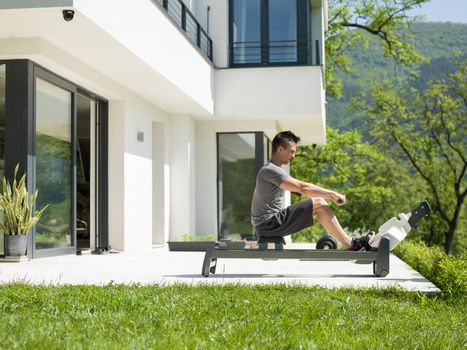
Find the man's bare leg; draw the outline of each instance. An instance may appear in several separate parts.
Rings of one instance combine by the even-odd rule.
[[[332,211],[332,210],[326,200],[320,197],[315,197],[317,198],[312,198],[313,204],[313,215],[316,215],[321,225],[339,241],[346,247],[350,247],[352,243],[352,239],[342,228],[337,218]]]

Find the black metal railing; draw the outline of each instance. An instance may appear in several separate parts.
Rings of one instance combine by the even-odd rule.
[[[167,12],[172,18],[186,34],[191,41],[202,50],[211,61],[213,61],[213,45],[212,40],[183,2],[180,0],[156,0]]]
[[[234,42],[231,46],[231,62],[233,66],[252,65],[311,65],[321,65],[320,43],[319,40],[315,40],[314,59],[312,53],[312,41],[308,40],[299,40],[287,41],[271,41],[249,42]]]

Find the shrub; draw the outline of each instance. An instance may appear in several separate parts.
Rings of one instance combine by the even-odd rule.
[[[408,264],[418,271],[428,279],[438,286],[441,290],[444,297],[465,298],[467,295],[467,256],[455,257],[447,255],[437,247],[427,247],[424,243],[412,242],[403,242],[395,249],[394,253]]]
[[[182,241],[214,241],[215,239],[214,235],[213,234],[199,235],[184,234]]]

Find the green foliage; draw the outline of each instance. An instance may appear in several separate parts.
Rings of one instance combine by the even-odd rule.
[[[326,36],[326,55],[327,59],[326,74],[326,83],[327,93],[332,96],[340,96],[342,92],[342,82],[337,73],[340,70],[348,73],[352,71],[351,66],[352,61],[346,50],[353,47],[360,49],[369,47],[368,35],[377,38],[383,57],[390,57],[402,65],[411,66],[416,63],[424,62],[424,58],[416,50],[414,44],[414,37],[409,28],[413,20],[406,13],[428,1],[427,0],[329,0],[329,26]]]
[[[346,205],[334,209],[337,216],[342,225],[352,231],[375,230],[389,218],[401,212],[408,212],[421,198],[421,189],[413,180],[405,168],[401,168],[397,162],[388,157],[384,152],[369,144],[362,141],[360,134],[356,131],[341,133],[328,127],[326,146],[309,147],[305,146],[300,146],[291,168],[291,175],[296,178],[335,190],[345,195],[348,201]],[[297,240],[303,240],[307,237],[314,240],[323,233],[322,229],[314,228],[298,235]],[[300,200],[299,196],[293,196],[294,201]]]
[[[458,50],[465,53],[467,49],[467,25],[448,23],[412,23],[411,30],[416,37],[415,48],[421,53],[430,57],[432,62],[420,65],[416,73],[404,68],[396,61],[385,58],[378,44],[378,39],[370,34],[365,34],[369,43],[368,49],[363,50],[359,47],[346,47],[343,52],[352,59],[353,75],[339,73],[339,79],[343,79],[343,99],[337,100],[328,95],[327,114],[329,124],[342,130],[358,128],[364,140],[372,142],[397,164],[400,169],[409,169],[412,184],[416,184],[421,198],[427,198],[434,206],[434,212],[426,219],[422,221],[417,231],[411,232],[410,236],[434,244],[443,245],[457,255],[467,251],[467,218],[458,197],[454,195],[457,182],[460,196],[465,188],[465,176],[460,176],[463,161],[459,161],[465,154],[465,110],[465,56],[457,55],[453,61],[451,56]],[[446,209],[443,216],[437,204],[432,185],[417,174],[412,165],[406,163],[406,156],[396,144],[390,142],[392,136],[384,132],[391,125],[396,126],[406,141],[411,144],[411,151],[425,152],[423,168],[428,170],[439,193],[439,200]],[[454,150],[446,152],[447,157],[458,159],[450,162],[456,165],[457,181],[445,157],[434,146],[437,142],[432,132],[436,135],[452,135],[458,143],[464,141],[456,155]],[[377,97],[369,101],[363,97],[371,89]],[[457,231],[460,235],[449,233],[455,226],[456,211],[458,212]],[[442,147],[446,149],[447,137],[440,139]],[[443,118],[449,122],[442,126],[442,113],[449,117]],[[400,80],[393,81],[394,74]],[[374,137],[369,136],[372,128]],[[419,113],[409,114],[418,109]]]
[[[47,205],[40,210],[36,211],[33,209],[38,195],[38,189],[31,195],[29,195],[26,185],[26,177],[25,173],[17,183],[16,179],[19,168],[18,164],[14,171],[14,176],[13,183],[9,183],[4,175],[2,182],[2,193],[0,193],[0,213],[1,217],[0,224],[0,230],[6,235],[27,235],[32,227],[37,223],[45,209],[47,208]]]
[[[358,129],[362,134],[364,140],[368,139],[369,130],[372,123],[370,118],[366,114],[351,108],[350,99],[358,95],[361,90],[365,90],[371,82],[391,78],[398,74],[405,79],[412,75],[414,67],[407,68],[401,65],[395,60],[385,57],[379,43],[379,39],[373,35],[357,29],[366,39],[368,46],[364,50],[360,45],[348,46],[342,49],[342,54],[348,58],[351,63],[351,74],[338,69],[332,79],[337,80],[341,83],[342,87],[340,98],[335,98],[331,91],[327,91],[327,123],[332,127],[343,131]],[[415,37],[414,44],[417,51],[424,56],[429,57],[430,62],[423,62],[417,66],[417,77],[411,81],[411,85],[422,91],[426,88],[427,83],[431,80],[446,76],[454,71],[450,58],[455,50],[467,52],[467,25],[451,23],[427,23],[415,22],[410,25],[410,30]]]
[[[227,285],[171,286],[112,285],[102,286],[34,286],[22,284],[0,285],[0,333],[2,337],[2,348],[11,349],[254,349],[460,349],[467,343],[466,333],[465,302],[447,300],[394,289],[383,290],[373,289],[358,290],[276,285],[264,286]]]
[[[234,161],[221,160],[222,200],[222,214],[220,238],[228,238],[228,235],[236,234],[247,235],[252,235],[253,229],[251,223],[251,201],[255,187],[256,171],[255,161],[252,157],[248,159],[238,159]]]
[[[36,136],[37,167],[36,171],[38,178],[36,179],[37,185],[42,190],[41,202],[46,203],[59,203],[65,201],[70,201],[70,196],[71,180],[70,176],[63,176],[71,172],[71,142],[47,135],[38,133]]]
[[[202,235],[198,235],[184,234],[182,240],[183,241],[214,241],[216,240],[215,235],[211,234]]]
[[[462,210],[467,192],[466,174],[467,164],[466,156],[467,152],[466,143],[467,127],[465,122],[467,118],[467,58],[463,55],[457,55],[452,59],[457,70],[443,79],[430,82],[423,92],[407,85],[406,80],[388,80],[371,84],[369,96],[353,103],[373,119],[371,134],[381,148],[391,150],[392,157],[399,159],[402,166],[406,163],[426,186],[426,193],[430,198],[436,213],[441,218],[442,226],[436,229],[444,235],[445,249],[447,253],[451,252],[456,232],[459,227],[465,227],[465,214]]]
[[[437,247],[427,247],[424,243],[416,242],[410,242],[404,241],[395,250],[395,254],[439,287],[442,291],[443,297],[467,298],[467,255],[460,257],[455,257],[447,255]]]
[[[55,247],[66,246],[70,244],[71,221],[71,178],[68,174],[72,172],[71,165],[71,157],[72,153],[71,144],[69,141],[48,135],[42,134],[36,134],[36,151],[37,155],[36,170],[36,186],[41,189],[41,196],[38,202],[39,206],[50,202],[50,207],[44,214],[36,226],[36,236],[40,240],[36,242],[40,245],[49,246],[53,241]]]

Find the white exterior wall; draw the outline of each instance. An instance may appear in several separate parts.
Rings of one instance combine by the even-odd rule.
[[[215,115],[222,119],[273,119],[277,120],[282,129],[302,130],[302,135],[303,144],[323,144],[325,140],[325,114],[324,103],[325,93],[322,78],[322,68],[315,66],[295,66],[297,67],[251,68],[243,68],[218,70],[216,76]]]
[[[211,63],[202,55],[169,18],[165,11],[150,0],[119,1],[117,6],[110,0],[93,1],[89,0],[74,0],[73,5],[75,12],[74,20],[67,22],[63,20],[60,8],[3,9],[0,2],[0,58],[29,58],[49,56],[54,61],[54,56],[46,53],[54,48],[74,60],[83,63],[125,87],[169,113],[188,113],[199,116],[210,116],[213,111],[213,81],[214,69]],[[59,61],[57,57],[56,62],[65,62],[63,58]]]
[[[197,0],[195,5],[194,12],[200,24],[207,31],[213,42],[213,51],[214,63],[216,67],[223,68],[228,67],[229,61],[229,27],[228,0]],[[209,14],[209,26],[208,24],[207,9],[209,5],[210,10]]]
[[[74,6],[81,12],[122,44],[133,54],[150,66],[153,72],[157,72],[184,93],[198,103],[207,113],[212,112],[213,108],[211,77],[213,73],[213,68],[204,57],[194,50],[192,44],[168,18],[167,14],[159,9],[151,0],[119,1],[117,7],[114,0],[74,0]],[[141,85],[139,81],[136,85]]]
[[[165,220],[164,214],[167,210],[166,206],[168,194],[168,176],[164,174],[167,164],[167,157],[166,153],[153,156],[154,143],[153,130],[153,122],[159,125],[158,136],[157,144],[165,144],[166,140],[167,118],[165,113],[144,101],[137,98],[128,97],[124,100],[109,100],[109,244],[116,249],[128,251],[139,251],[151,249],[154,240],[153,233],[153,225],[157,224],[159,229],[157,238],[162,241],[161,236],[167,236],[167,226],[165,221],[161,222],[159,213],[163,213],[161,220]],[[137,141],[137,135],[141,131],[144,135],[144,141]],[[162,178],[153,176],[153,170],[159,175],[162,168]],[[154,201],[154,193],[159,194],[158,201]],[[159,219],[154,222],[153,217]],[[154,206],[153,201],[159,205]]]
[[[321,67],[225,69],[216,70],[181,32],[161,9],[149,0],[120,1],[64,0],[37,1],[11,0],[9,7],[27,7],[22,9],[0,10],[0,59],[31,59],[53,72],[109,100],[109,243],[114,248],[127,251],[149,250],[153,244],[162,244],[171,239],[180,239],[185,234],[217,234],[217,161],[216,132],[264,131],[271,138],[279,131],[286,129],[298,130],[305,143],[323,143],[325,134],[323,77]],[[209,36],[213,39],[215,64],[219,67],[228,67],[228,0],[184,0],[205,27],[207,5],[211,8]],[[76,9],[75,19],[69,23],[62,20],[61,8],[31,8],[41,3],[53,6],[66,5]],[[138,132],[144,132],[144,142],[137,141]],[[312,16],[322,16],[322,11],[318,10]]]
[[[195,210],[196,148],[195,123],[191,116],[181,115],[170,117],[170,138],[171,160],[170,197],[170,240],[180,239],[186,234],[195,234]]]

